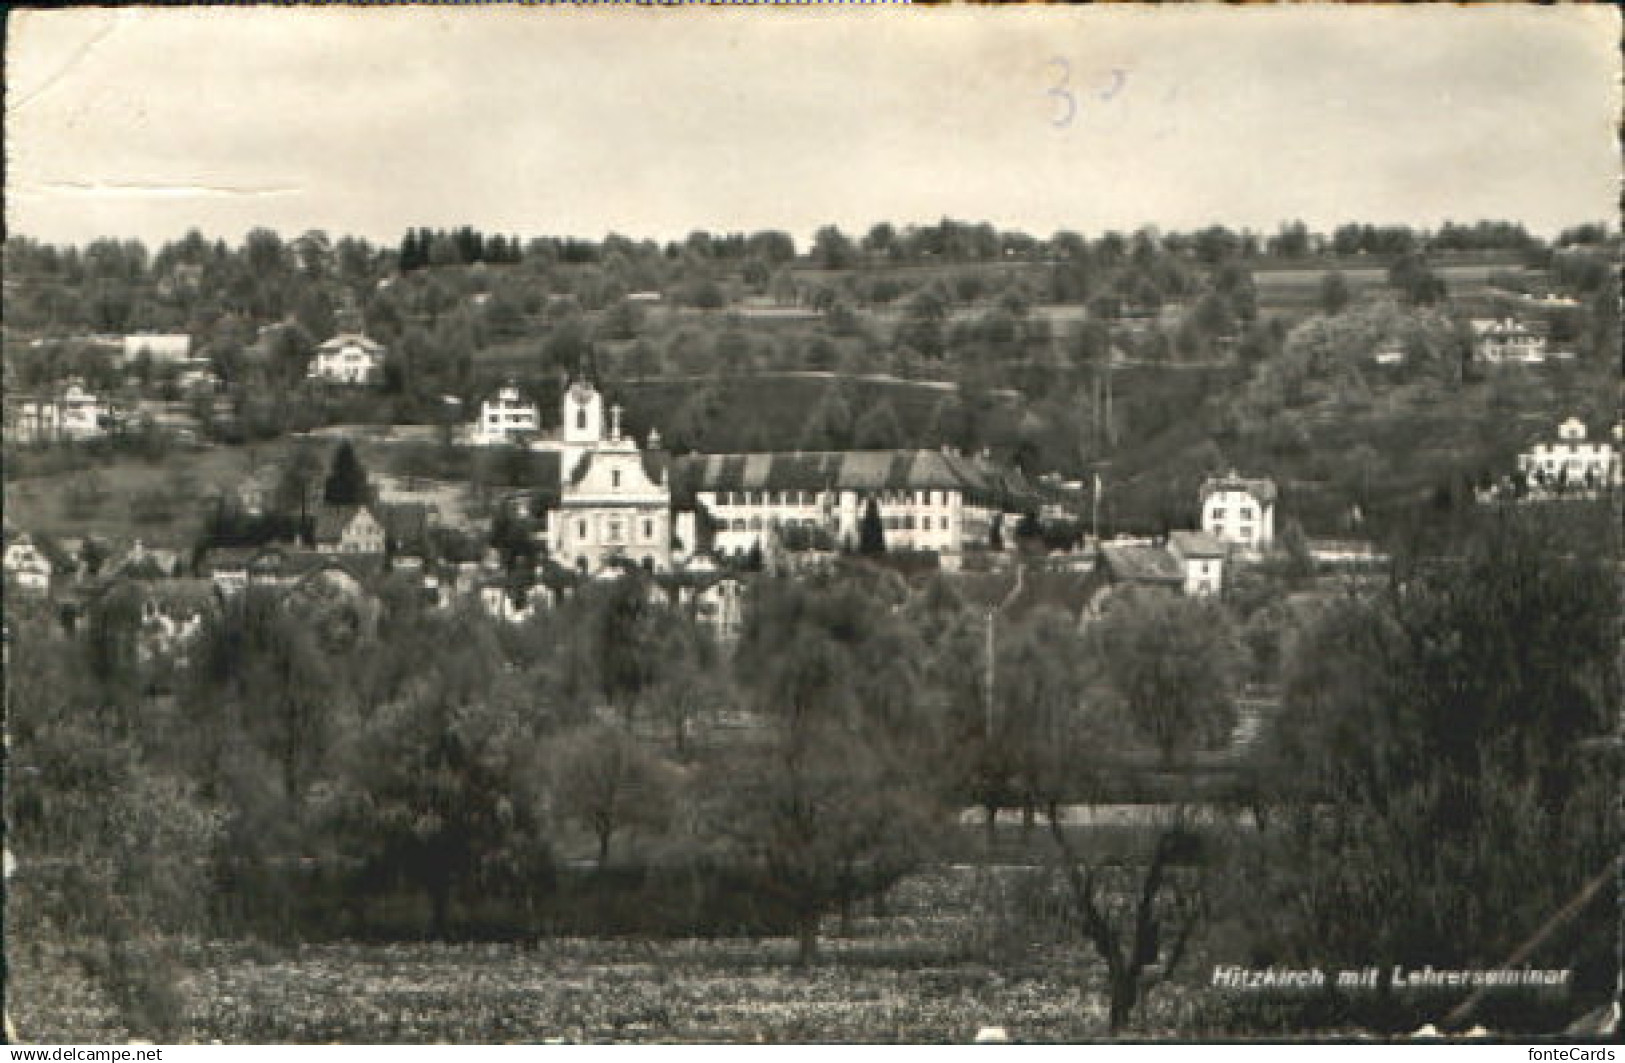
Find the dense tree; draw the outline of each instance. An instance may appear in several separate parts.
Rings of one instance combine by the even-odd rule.
[[[1221,605],[1164,593],[1132,591],[1118,593],[1090,632],[1090,651],[1131,730],[1156,748],[1166,764],[1191,751],[1218,747],[1229,739],[1235,720],[1234,698],[1238,690],[1243,657],[1229,617]]]
[[[796,914],[800,961],[815,958],[820,922],[824,914],[888,887],[922,859],[939,818],[933,792],[919,780],[921,723],[916,697],[920,680],[912,639],[875,589],[849,579],[831,584],[801,584],[770,578],[757,581],[753,606],[736,655],[736,672],[761,724],[758,752],[726,773],[712,766],[717,828],[757,870],[764,888],[782,899]]]
[[[314,810],[336,851],[361,864],[352,889],[360,892],[366,883],[406,883],[422,891],[429,904],[428,933],[440,939],[452,934],[455,902],[478,891],[485,895],[522,895],[545,884],[552,857],[542,818],[542,730],[549,718],[531,703],[534,692],[499,680],[489,640],[467,637],[468,627],[454,618],[424,617],[439,642],[435,671],[422,670],[393,697],[365,715],[350,718],[334,755],[336,778],[320,795]]]
[[[1445,281],[1433,271],[1423,256],[1411,251],[1399,256],[1388,269],[1388,283],[1409,306],[1430,306],[1443,300],[1447,291]]]
[[[1333,270],[1323,274],[1320,281],[1318,298],[1320,311],[1329,316],[1338,314],[1349,305],[1351,296],[1346,277],[1342,272]]]
[[[856,252],[850,239],[834,226],[821,227],[815,234],[812,255],[813,259],[825,270],[835,270],[849,268]]]
[[[185,1035],[186,1003],[180,988],[184,967],[166,936],[208,932],[214,890],[208,874],[209,859],[222,834],[222,811],[186,776],[159,761],[148,747],[158,723],[150,717],[138,728],[126,694],[102,684],[84,666],[79,645],[49,635],[47,618],[29,616],[24,603],[7,600],[6,911],[10,958],[21,956],[24,942],[57,946],[106,993],[122,1026],[132,1035],[171,1043]],[[10,988],[22,982],[23,964],[9,969]],[[24,1030],[24,1036],[49,1038],[50,1030]]]
[[[343,440],[336,449],[323,490],[323,500],[330,505],[354,505],[365,504],[371,500],[371,489],[367,473],[348,440]]]
[[[1617,774],[1605,768],[1607,752],[1591,741],[1614,726],[1620,688],[1618,645],[1607,629],[1619,610],[1618,582],[1606,573],[1620,550],[1616,520],[1581,555],[1568,552],[1562,528],[1528,508],[1491,517],[1454,559],[1425,563],[1379,594],[1335,602],[1288,647],[1286,710],[1271,740],[1270,778],[1280,781],[1249,892],[1270,898],[1268,925],[1253,926],[1265,958],[1313,957],[1320,964],[1489,969],[1501,966],[1524,944],[1541,941],[1532,966],[1573,968],[1578,999],[1604,998],[1615,984],[1618,955],[1606,946],[1612,884],[1561,925],[1549,921],[1618,855]],[[1333,1000],[1319,1021],[1409,1028],[1424,1007],[1437,1016],[1452,995],[1421,1002],[1381,989],[1377,995]],[[1554,1020],[1535,999],[1516,994],[1484,1004],[1506,1028],[1539,1029]]]
[[[871,495],[867,500],[859,524],[858,552],[863,555],[874,557],[886,552],[886,543],[882,519],[877,500]]]

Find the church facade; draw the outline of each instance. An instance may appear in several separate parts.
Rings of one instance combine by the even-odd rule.
[[[563,397],[561,430],[556,448],[560,456],[558,506],[549,516],[547,538],[550,555],[561,564],[592,575],[615,563],[635,565],[653,573],[668,573],[673,568],[676,525],[666,457],[653,437],[648,451],[622,431],[620,407],[605,408],[603,395],[587,380],[573,382]]]

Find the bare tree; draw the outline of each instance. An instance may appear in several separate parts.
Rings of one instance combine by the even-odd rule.
[[[589,725],[562,737],[553,751],[552,789],[555,809],[565,817],[585,825],[597,839],[597,860],[600,870],[607,864],[614,835],[636,828],[662,829],[668,821],[674,780],[668,766],[644,749],[634,737],[615,727]]]

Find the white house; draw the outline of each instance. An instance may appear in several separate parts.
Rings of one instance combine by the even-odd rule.
[[[1274,541],[1277,488],[1272,480],[1261,478],[1242,478],[1233,471],[1226,476],[1207,478],[1200,489],[1200,510],[1201,530],[1222,542],[1234,544],[1250,550],[1261,550],[1269,547]]]
[[[722,642],[732,642],[743,632],[748,588],[745,580],[736,575],[718,571],[709,561],[697,559],[695,563],[688,566],[676,588],[676,603]]]
[[[1470,325],[1473,335],[1474,357],[1480,361],[1490,363],[1509,362],[1531,364],[1544,362],[1546,358],[1546,336],[1514,318],[1496,319],[1472,319]]]
[[[52,571],[50,561],[27,534],[18,536],[5,546],[3,568],[7,580],[22,590],[42,594],[49,593]]]
[[[1169,534],[1168,549],[1180,563],[1184,571],[1183,593],[1192,597],[1215,595],[1222,591],[1227,547],[1213,536],[1203,532],[1177,529]]]
[[[1589,492],[1620,487],[1622,479],[1622,465],[1619,451],[1615,444],[1605,440],[1588,440],[1586,425],[1576,417],[1571,416],[1557,427],[1557,440],[1536,441],[1529,450],[1519,455],[1518,467],[1532,488],[1549,492],[1559,490],[1559,484],[1564,491]]]
[[[114,414],[111,405],[86,389],[79,380],[71,380],[59,395],[41,397],[18,403],[8,410],[7,438],[19,442],[81,441],[105,436],[114,422]]]
[[[546,602],[546,587],[527,579],[496,575],[480,579],[477,584],[479,600],[487,615],[514,624],[524,623],[534,616],[537,606]]]
[[[495,397],[482,401],[479,414],[471,428],[470,441],[477,446],[488,446],[516,444],[538,434],[540,430],[539,406],[534,402],[523,398],[517,387],[511,383],[502,387]]]
[[[180,362],[190,360],[191,338],[188,334],[142,334],[125,335],[122,340],[122,353],[125,361],[133,360],[145,354],[154,362]]]
[[[345,385],[374,385],[383,383],[385,347],[359,333],[339,333],[319,345],[307,371],[307,378]]]

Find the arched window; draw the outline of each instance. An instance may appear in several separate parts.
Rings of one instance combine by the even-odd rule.
[[[576,426],[579,431],[585,431],[587,427],[587,413],[585,408],[580,408],[577,413]]]

